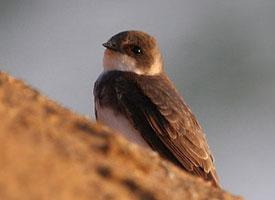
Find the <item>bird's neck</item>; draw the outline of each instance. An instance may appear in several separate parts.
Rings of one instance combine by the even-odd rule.
[[[113,71],[113,70],[131,72],[135,73],[139,75],[148,75],[152,76],[153,75],[157,75],[163,72],[163,63],[161,55],[157,55],[152,65],[145,69],[143,68],[139,68],[135,59],[127,55],[122,54],[118,52],[114,52],[107,49],[106,51],[105,49],[103,60],[103,64],[104,72]]]

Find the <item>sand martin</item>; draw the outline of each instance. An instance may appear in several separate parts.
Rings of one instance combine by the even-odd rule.
[[[177,90],[164,71],[162,56],[155,38],[141,31],[125,31],[117,34],[110,38],[109,41],[103,44],[106,49],[104,53],[103,64],[104,70],[97,80],[94,87],[95,105],[95,113],[97,120],[122,133],[128,140],[156,151],[163,157],[169,160],[192,174],[200,176],[218,186],[219,184],[218,179],[213,161],[213,157],[209,149],[204,132],[193,114]]]

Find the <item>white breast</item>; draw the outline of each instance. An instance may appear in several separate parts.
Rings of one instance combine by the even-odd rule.
[[[130,141],[144,147],[150,148],[146,141],[142,138],[141,134],[133,127],[127,118],[121,115],[115,114],[115,113],[111,108],[103,107],[99,106],[98,103],[95,103],[97,115],[97,120],[102,123],[115,130],[119,132]]]

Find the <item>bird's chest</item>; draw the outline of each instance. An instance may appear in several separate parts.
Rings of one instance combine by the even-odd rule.
[[[124,116],[123,115],[116,112],[110,107],[104,106],[100,106],[96,101],[95,106],[97,107],[95,107],[97,115],[97,120],[102,123],[115,130],[122,134],[127,139],[132,142],[144,147],[148,147],[149,149],[149,146],[138,131],[137,131],[128,119]]]

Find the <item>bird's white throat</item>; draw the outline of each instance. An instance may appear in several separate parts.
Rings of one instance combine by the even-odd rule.
[[[103,64],[104,71],[116,70],[123,71],[133,72],[140,75],[157,75],[161,73],[162,72],[163,64],[162,60],[161,55],[157,55],[155,58],[154,62],[150,67],[149,69],[145,71],[141,69],[138,68],[136,60],[128,55],[117,52],[111,51],[107,49],[104,51]]]

